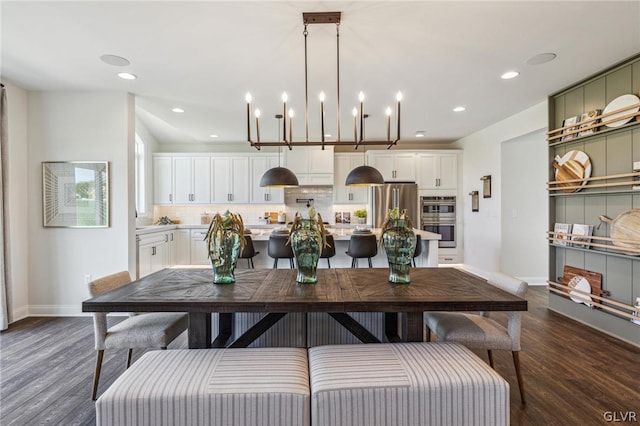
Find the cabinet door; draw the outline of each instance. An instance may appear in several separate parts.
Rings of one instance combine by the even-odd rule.
[[[308,148],[304,147],[296,147],[291,150],[284,148],[285,166],[297,175],[309,173],[309,155]]]
[[[262,188],[268,190],[267,195],[267,202],[275,204],[284,204],[284,189],[280,188]],[[268,169],[280,166],[280,159],[276,156],[269,156],[269,164]],[[259,179],[258,182],[259,185]]]
[[[155,249],[155,253],[152,253],[151,260],[151,268],[152,272],[158,271],[166,267],[168,262],[167,263],[168,255],[168,245],[165,241],[164,243],[159,243],[154,246]]]
[[[249,182],[249,197],[251,203],[266,204],[282,204],[284,199],[284,190],[276,188],[266,188],[260,187],[260,181],[263,174],[268,170],[274,167],[278,167],[278,155],[254,155],[249,158],[250,163],[249,170],[250,181]]]
[[[416,175],[415,171],[416,165],[415,154],[411,153],[403,154],[405,153],[397,153],[393,155],[394,173],[395,171],[393,180],[398,181],[412,181],[412,182],[416,180]]]
[[[226,204],[231,202],[231,193],[229,189],[230,167],[230,161],[228,157],[223,157],[217,158],[213,157],[211,161],[212,167],[213,184],[211,193],[212,197],[211,202],[214,203]]]
[[[153,171],[154,175],[154,202],[157,204],[170,204],[173,202],[172,177],[172,157],[153,157],[154,169]]]
[[[174,230],[167,233],[167,261],[164,267],[170,267],[176,265],[176,254],[177,256],[176,249],[177,244],[176,237],[176,231]]]
[[[457,154],[442,154],[440,158],[439,166],[438,189],[457,189]]]
[[[436,189],[437,181],[437,177],[438,159],[436,155],[432,154],[419,154],[417,160],[417,183],[419,189]]]
[[[356,204],[363,204],[367,203],[368,197],[368,192],[366,187],[345,186],[345,182],[346,178],[353,169],[364,164],[364,156],[357,154],[335,154],[334,159],[334,202],[347,204],[351,203]]]
[[[178,229],[174,231],[175,246],[175,265],[187,265],[191,264],[190,252],[191,244],[191,234],[189,229]]]
[[[203,204],[209,204],[211,200],[211,162],[210,157],[194,157],[192,160],[192,180],[193,184],[191,194],[192,192],[192,203]]]
[[[206,231],[199,231],[191,230],[191,250],[190,263],[193,265],[206,265],[210,264],[208,257],[208,249],[206,241],[204,241],[204,236],[206,235]]]
[[[394,175],[393,154],[390,153],[380,154],[375,153],[370,156],[370,165],[378,170],[382,175],[385,181],[391,181],[395,180]]]
[[[315,146],[307,148],[309,157],[308,160],[308,173],[315,174],[334,174],[334,152],[333,147],[326,146],[323,151],[321,146]]]
[[[231,172],[229,176],[230,200],[231,202],[245,204],[249,202],[249,162],[248,157],[231,157],[230,160]]]
[[[192,190],[192,166],[190,157],[173,157],[173,173],[174,197],[174,203],[181,204],[186,204],[191,202]]]
[[[140,245],[138,251],[138,279],[148,275],[152,272],[152,254],[154,251],[153,245]]]

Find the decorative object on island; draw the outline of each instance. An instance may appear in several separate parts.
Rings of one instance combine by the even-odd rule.
[[[282,94],[282,113],[279,117],[283,118],[282,126],[278,126],[282,131],[282,139],[279,134],[277,141],[264,142],[261,140],[260,125],[261,112],[257,108],[253,113],[255,120],[255,141],[252,137],[252,110],[251,104],[252,98],[251,94],[246,94],[247,139],[251,146],[259,149],[263,146],[286,146],[290,150],[295,146],[321,146],[323,150],[325,145],[352,147],[356,150],[359,145],[386,145],[388,149],[397,144],[400,139],[400,118],[402,94],[398,92],[396,96],[396,131],[395,138],[391,138],[391,119],[392,111],[391,107],[386,107],[386,139],[365,140],[365,133],[364,120],[367,115],[364,111],[364,102],[365,96],[363,92],[358,94],[359,109],[353,107],[353,140],[343,140],[341,136],[340,79],[340,39],[339,30],[341,23],[341,12],[304,12],[303,16],[304,56],[304,89],[305,97],[304,104],[305,136],[303,140],[296,141],[292,130],[294,113],[293,109],[287,109],[288,96],[286,92]],[[307,46],[308,26],[314,24],[334,24],[336,28],[336,96],[335,100],[336,134],[335,140],[330,141],[325,139],[328,135],[325,129],[325,101],[326,97],[324,92],[319,93],[320,114],[319,119],[320,137],[314,141],[309,139],[309,114],[308,51]],[[374,168],[366,165],[357,167],[348,175],[345,185],[380,185],[384,183],[383,176]]]
[[[354,215],[356,219],[356,223],[359,224],[365,224],[367,219],[367,210],[365,209],[359,209],[354,211]]]
[[[407,214],[406,210],[399,212],[399,208],[394,208],[389,210],[382,227],[380,240],[386,253],[389,265],[389,281],[393,283],[406,284],[410,283],[410,277],[409,273],[416,243],[416,237],[413,231],[413,225]]]
[[[322,249],[326,244],[326,234],[321,215],[313,207],[309,209],[309,218],[304,220],[299,213],[296,213],[291,229],[289,241],[290,241],[296,259],[297,271],[297,276],[296,281],[299,283],[317,283],[317,265]]]
[[[223,215],[216,213],[211,222],[207,233],[204,239],[208,244],[208,253],[214,272],[214,283],[220,284],[235,283],[234,271],[237,260],[241,252],[245,242],[244,235],[244,227],[242,217],[238,214],[231,213],[227,210]]]
[[[491,175],[485,175],[480,178],[481,181],[483,181],[483,198],[491,198]]]
[[[105,161],[56,161],[42,163],[43,203],[43,227],[93,228],[109,226],[109,163]]]
[[[479,191],[473,191],[468,194],[472,197],[471,200],[471,204],[472,212],[478,212],[479,210]]]

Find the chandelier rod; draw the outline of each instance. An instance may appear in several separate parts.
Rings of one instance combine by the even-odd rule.
[[[309,116],[308,111],[309,107],[308,88],[308,55],[307,40],[308,32],[307,27],[307,23],[305,20],[304,25],[304,29],[303,33],[304,37],[304,55],[305,77],[305,128],[306,142],[310,141],[309,140]]]
[[[340,68],[340,40],[339,27],[340,23],[339,20],[336,24],[336,74],[337,96],[337,136],[336,140],[339,142],[341,141],[340,128],[341,127],[340,122]],[[324,134],[323,139],[324,141]]]

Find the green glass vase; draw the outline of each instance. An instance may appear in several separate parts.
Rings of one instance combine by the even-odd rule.
[[[416,242],[416,237],[414,232],[408,225],[408,220],[404,219],[391,219],[388,226],[382,233],[383,246],[389,263],[389,281],[393,283],[406,284],[410,283],[410,269]]]
[[[241,236],[236,230],[228,229],[219,234],[209,242],[209,255],[212,267],[214,271],[214,283],[221,284],[235,283],[234,269],[240,253],[241,245]]]
[[[292,229],[290,239],[297,266],[297,276],[296,281],[299,283],[317,283],[317,267],[319,258],[322,248],[322,236],[315,221],[310,219],[300,219],[299,224],[296,229]]]

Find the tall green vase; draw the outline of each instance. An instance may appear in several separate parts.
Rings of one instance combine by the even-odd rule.
[[[383,242],[383,246],[386,253],[389,265],[389,281],[393,283],[406,284],[410,283],[410,269],[416,242],[416,237],[414,232],[408,225],[408,220],[404,219],[391,219],[389,225],[383,232],[382,238]]]
[[[214,272],[214,283],[221,284],[235,283],[234,269],[240,253],[241,243],[241,236],[235,229],[227,229],[220,235],[219,233],[209,244],[209,255]]]
[[[322,236],[318,228],[315,220],[307,219],[299,219],[299,225],[296,229],[292,229],[290,239],[297,266],[297,276],[296,281],[299,283],[317,283],[317,267],[319,258],[322,248]]]

